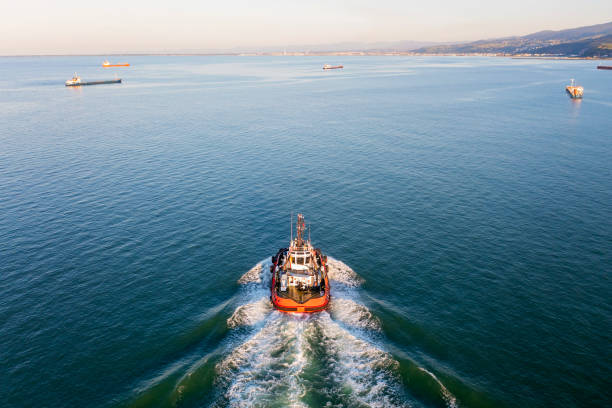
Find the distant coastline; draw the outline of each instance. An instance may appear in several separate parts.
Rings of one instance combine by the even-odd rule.
[[[177,49],[170,51],[140,52],[105,52],[81,54],[64,54],[60,52],[53,54],[11,55],[1,55],[7,57],[27,56],[31,57],[48,56],[163,56],[333,56],[339,57],[352,56],[462,56],[528,58],[562,60],[612,60],[612,22],[556,31],[542,31],[522,36],[487,39],[470,42],[455,42],[435,43],[423,41],[399,41],[368,43],[295,44],[284,46],[258,46],[254,47],[242,46],[224,49],[205,48]]]
[[[95,57],[106,56],[110,57],[119,56],[208,56],[212,57],[217,56],[233,56],[237,57],[254,56],[273,56],[277,57],[310,56],[350,57],[359,56],[394,56],[417,57],[430,57],[434,56],[443,57],[499,57],[517,59],[563,60],[612,60],[612,57],[586,56],[588,57],[572,56],[546,55],[536,54],[532,55],[528,54],[477,53],[427,53],[404,51],[339,51],[335,52],[264,52],[258,53],[254,52],[244,53],[109,53],[87,54],[42,54],[20,55],[0,55],[0,57],[8,58],[45,57]]]
[[[227,49],[189,49],[153,52],[107,52],[79,54],[2,55],[6,57],[27,56],[31,57],[48,56],[190,56],[330,56],[337,57],[360,56],[452,56],[502,57],[559,60],[612,60],[612,22],[600,24],[555,31],[542,31],[518,37],[509,37],[468,42],[456,42],[438,43],[411,41],[402,41],[371,43],[343,43],[276,46],[246,47],[238,47]]]

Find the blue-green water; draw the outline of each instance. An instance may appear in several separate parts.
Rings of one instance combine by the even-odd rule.
[[[611,405],[612,366],[612,72],[597,71],[593,61],[538,61],[495,58],[305,57],[129,57],[130,69],[103,70],[102,57],[0,58],[0,407],[198,407],[202,406],[467,407],[578,407]],[[303,212],[312,226],[312,242],[333,258],[332,303],[329,312],[308,316],[282,315],[270,309],[266,287],[268,258],[288,243],[290,212]],[[112,78],[117,71],[125,83],[70,90],[62,84],[75,70],[86,80]],[[586,87],[584,101],[571,101],[563,91],[571,77]],[[323,63],[344,63],[345,70],[321,71]]]

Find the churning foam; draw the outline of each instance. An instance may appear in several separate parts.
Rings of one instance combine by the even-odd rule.
[[[242,305],[235,310],[231,317],[227,319],[227,324],[229,328],[235,328],[235,327],[248,325],[249,326],[254,325],[264,320],[267,315],[272,311],[272,307],[268,298],[264,297],[257,301]]]
[[[297,407],[307,406],[299,400],[305,391],[299,379],[299,375],[302,371],[306,362],[305,351],[306,346],[303,335],[304,326],[305,322],[295,319],[287,319],[276,311],[262,329],[244,343],[232,350],[228,356],[216,365],[216,369],[219,383],[226,389],[224,397],[231,407],[244,407],[274,405]]]
[[[361,285],[363,283],[363,279],[357,275],[358,274],[354,271],[347,265],[340,261],[330,257],[328,257],[327,266],[328,264],[328,275],[330,279],[334,281],[339,282],[347,286],[354,287]]]
[[[261,283],[262,281],[261,277],[262,275],[263,262],[260,262],[253,267],[239,278],[238,282],[239,284],[256,283]]]
[[[400,399],[397,372],[400,364],[388,354],[367,341],[357,337],[344,329],[329,317],[331,316],[324,312],[317,318],[317,325],[322,334],[321,338],[327,354],[331,356],[330,362],[331,372],[330,377],[339,390],[349,390],[347,405],[366,405],[372,407],[402,407],[407,405]]]
[[[229,406],[242,407],[274,405],[296,407],[307,406],[301,400],[309,391],[315,389],[330,396],[330,401],[340,402],[342,406],[365,405],[373,407],[392,407],[405,406],[399,397],[396,371],[399,364],[387,353],[379,349],[364,339],[360,339],[343,328],[325,312],[315,315],[288,315],[273,311],[268,317],[263,327],[243,343],[233,349],[216,367],[219,385],[225,390],[223,398]],[[325,373],[325,379],[319,384],[314,383],[305,370],[313,368]]]
[[[346,325],[362,329],[377,331],[381,331],[381,324],[379,319],[371,313],[371,311],[365,306],[350,299],[334,297],[330,303],[329,312],[334,320],[340,321]]]

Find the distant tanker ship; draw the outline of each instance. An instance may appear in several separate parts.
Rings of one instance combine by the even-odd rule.
[[[78,86],[95,85],[104,84],[121,83],[122,81],[121,79],[117,78],[118,79],[99,81],[92,81],[88,82],[84,81],[75,73],[72,78],[66,81],[65,84],[67,86]]]
[[[323,67],[323,70],[338,69],[342,69],[343,67],[343,65],[338,65],[334,66],[327,64],[326,63]]]
[[[128,67],[131,65],[128,63],[120,63],[112,64],[107,60],[105,60],[102,64],[102,66],[106,68],[111,67]]]

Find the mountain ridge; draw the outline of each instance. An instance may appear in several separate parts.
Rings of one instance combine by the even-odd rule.
[[[550,30],[541,31],[522,36],[507,37],[481,40],[456,44],[437,45],[416,49],[415,53],[438,54],[458,53],[463,54],[490,54],[552,56],[577,57],[612,57],[612,22],[554,31]]]

